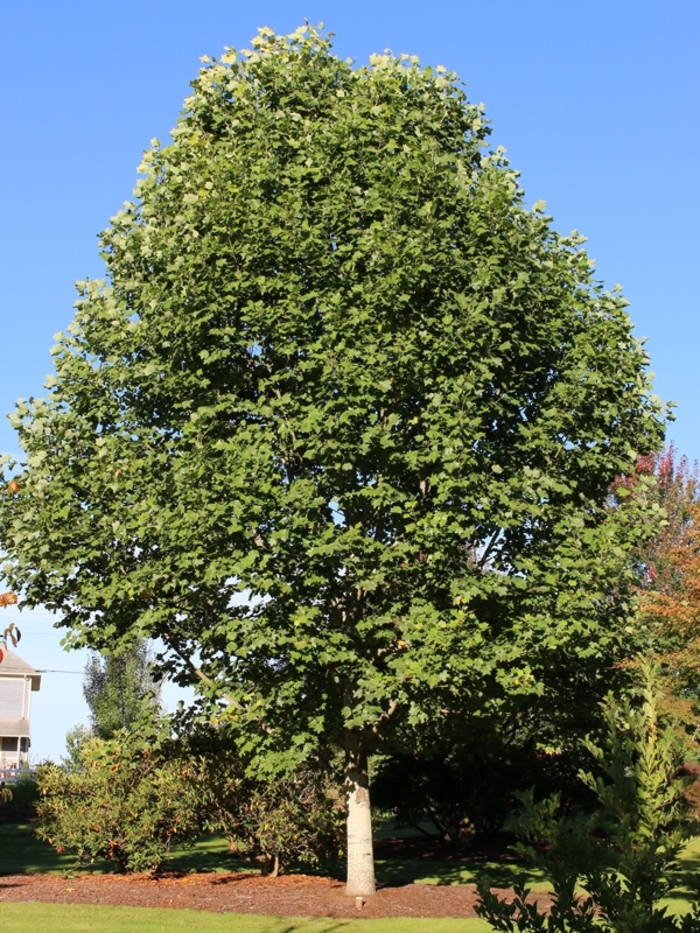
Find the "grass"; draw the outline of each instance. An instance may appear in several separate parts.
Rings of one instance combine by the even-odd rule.
[[[444,885],[485,882],[494,887],[511,887],[515,882],[541,888],[546,887],[539,874],[519,864],[488,861],[465,863],[457,859],[394,859],[377,859],[376,868],[378,882],[396,885],[415,883]],[[53,873],[76,870],[75,856],[57,853],[53,847],[35,838],[30,823],[0,825],[0,874]],[[211,836],[200,840],[193,849],[173,849],[166,868],[184,871],[257,871],[248,861],[229,852],[226,841],[221,836]],[[345,866],[339,861],[322,865],[322,873],[342,877]],[[104,862],[94,864],[92,871],[110,871],[110,866]],[[299,871],[309,871],[307,866],[299,866]]]
[[[491,887],[500,887],[505,888],[520,884],[547,891],[548,886],[540,873],[521,864],[490,861],[480,861],[466,864],[456,860],[447,859],[413,860],[390,859],[392,860],[376,860],[376,873],[378,881],[394,885],[400,885],[414,883],[420,884],[443,885],[487,883]]]
[[[200,911],[145,908],[27,903],[5,903],[2,908],[2,933],[24,933],[28,929],[44,928],[56,933],[132,933],[137,929],[141,933],[210,933],[316,933],[491,933],[491,927],[482,920],[404,918],[352,919],[275,917],[256,915],[226,914]]]
[[[5,824],[0,826],[0,875],[19,874],[51,873],[69,870],[75,866],[75,857],[67,854],[59,855],[49,844],[40,842],[34,834],[31,825],[27,823]]]
[[[107,862],[99,861],[89,868],[77,865],[75,856],[68,853],[58,854],[52,846],[37,839],[30,823],[0,825],[0,875],[15,874],[56,873],[78,870],[110,871],[111,867]],[[253,870],[250,863],[229,853],[226,842],[220,837],[212,836],[200,840],[194,849],[175,849],[171,854],[168,867],[175,870],[190,871],[238,871]]]

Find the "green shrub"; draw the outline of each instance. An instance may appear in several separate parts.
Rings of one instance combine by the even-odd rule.
[[[201,831],[200,783],[196,762],[179,759],[169,759],[126,730],[122,730],[110,741],[88,738],[80,748],[75,768],[69,772],[64,768],[50,763],[39,767],[37,774],[37,785],[39,790],[37,835],[55,846],[57,850],[74,852],[81,863],[86,864],[102,858],[112,862],[119,871],[156,871],[167,856],[172,841],[189,842]]]
[[[189,843],[206,830],[224,833],[232,849],[241,850],[261,865],[263,871],[276,874],[293,860],[313,864],[323,856],[338,855],[343,835],[343,816],[332,797],[330,780],[321,770],[303,769],[285,776],[253,777],[246,769],[246,763],[221,732],[212,729],[174,740],[170,736],[170,724],[165,720],[155,729],[119,732],[112,740],[81,734],[71,748],[70,767],[47,764],[38,769],[37,835],[60,850],[74,852],[83,865],[103,858],[113,863],[119,871],[155,871],[165,862],[172,842]]]
[[[578,777],[596,795],[597,810],[574,817],[562,815],[558,794],[536,804],[531,791],[520,796],[525,808],[516,828],[523,841],[515,849],[543,872],[554,888],[554,901],[551,912],[541,912],[536,905],[527,902],[529,890],[516,887],[516,898],[509,904],[482,886],[479,890],[481,901],[476,912],[499,931],[550,931],[580,933],[700,933],[700,912],[678,919],[657,904],[670,894],[677,882],[673,877],[679,851],[694,829],[687,819],[686,780],[677,776],[681,763],[681,746],[672,726],[659,721],[657,692],[651,668],[643,666],[641,703],[618,702],[609,696],[604,705],[605,733],[601,745],[589,740],[583,744],[599,765],[601,776],[581,771]]]
[[[322,857],[339,856],[344,846],[345,814],[334,793],[335,785],[328,774],[320,769],[302,768],[290,774],[255,777],[248,773],[241,758],[230,749],[202,759],[202,801],[207,813],[206,827],[226,835],[232,849],[242,850],[259,864],[263,872],[276,875],[292,862],[316,865]]]

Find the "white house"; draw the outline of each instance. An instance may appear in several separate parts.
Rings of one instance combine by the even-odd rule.
[[[0,664],[0,769],[18,768],[28,761],[28,753],[31,742],[30,735],[31,692],[40,690],[41,675],[10,649],[4,651],[4,657]]]

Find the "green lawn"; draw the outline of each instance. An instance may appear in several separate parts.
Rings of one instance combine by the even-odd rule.
[[[4,903],[1,912],[3,933],[24,933],[28,929],[50,929],[52,933],[135,933],[180,933],[185,930],[194,933],[299,933],[405,933],[490,933],[491,929],[483,920],[393,918],[348,920],[327,918],[302,918],[212,913],[200,911],[123,907],[102,907],[90,905],[71,905],[27,903]]]
[[[42,843],[35,837],[30,824],[0,824],[0,875],[13,874],[55,872],[71,869],[75,864],[74,856],[64,854],[59,856],[53,848],[46,843]]]
[[[58,854],[52,846],[37,839],[29,823],[0,825],[0,875],[13,874],[53,873],[76,870],[85,871],[85,866],[77,866],[75,856],[67,853]],[[216,871],[234,871],[253,870],[250,863],[229,853],[226,843],[221,837],[209,837],[199,841],[194,849],[174,849],[168,868],[179,870]],[[91,868],[97,871],[110,871],[109,863],[100,861]]]

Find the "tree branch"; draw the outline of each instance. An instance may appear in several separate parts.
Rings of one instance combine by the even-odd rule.
[[[359,753],[364,756],[373,741],[379,734],[382,729],[390,722],[399,707],[399,701],[395,699],[389,704],[389,709],[382,714],[369,729],[367,734],[360,746]]]

